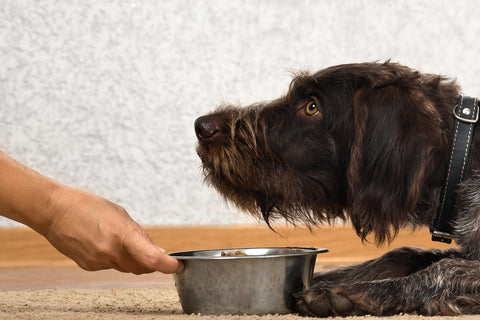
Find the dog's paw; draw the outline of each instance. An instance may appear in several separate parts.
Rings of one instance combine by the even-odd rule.
[[[296,304],[297,312],[306,316],[315,316],[322,317],[337,316],[360,315],[372,312],[370,303],[363,298],[357,295],[349,295],[343,288],[319,288],[317,287],[300,294],[296,295],[297,300]]]

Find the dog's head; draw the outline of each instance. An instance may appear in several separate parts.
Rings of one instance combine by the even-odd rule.
[[[194,123],[199,143],[197,151],[202,161],[206,178],[224,197],[240,207],[264,218],[268,223],[270,218],[283,217],[290,222],[300,221],[315,224],[349,216],[359,235],[364,238],[373,231],[379,243],[392,238],[401,226],[408,223],[422,197],[424,184],[429,184],[433,172],[442,168],[441,161],[448,143],[447,132],[450,124],[446,123],[446,110],[453,106],[458,95],[458,89],[455,84],[437,76],[421,74],[406,67],[387,62],[342,65],[325,69],[314,74],[302,73],[297,75],[291,83],[287,94],[279,99],[242,108],[227,105],[219,108],[213,113],[199,118]]]

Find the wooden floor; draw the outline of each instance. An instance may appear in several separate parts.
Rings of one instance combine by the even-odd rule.
[[[305,227],[276,227],[277,234],[264,226],[229,226],[207,227],[145,227],[154,242],[169,252],[198,249],[279,246],[298,246],[321,247],[329,249],[329,253],[320,254],[317,258],[316,271],[329,269],[341,265],[357,263],[380,255],[393,248],[407,245],[428,248],[446,248],[451,246],[431,241],[427,229],[421,229],[414,232],[405,229],[389,246],[378,248],[373,244],[361,242],[351,227],[342,226],[315,228],[311,231]],[[160,287],[173,285],[172,276],[158,273],[139,276],[108,270],[93,272],[83,271],[70,260],[56,251],[43,237],[26,228],[0,229],[0,242],[2,246],[0,253],[0,290],[12,290],[58,288],[109,288],[132,287]]]

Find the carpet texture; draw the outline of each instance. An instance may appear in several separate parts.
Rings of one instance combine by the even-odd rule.
[[[168,319],[176,320],[187,319],[197,319],[201,320],[214,319],[239,319],[243,320],[258,319],[311,319],[292,314],[259,316],[255,315],[224,315],[220,316],[194,315],[187,315],[183,314],[175,289],[170,287],[147,289],[52,289],[33,291],[12,291],[0,292],[0,319],[59,319],[66,320],[73,319],[77,320],[88,319],[153,319],[157,320]],[[371,319],[410,320],[424,318],[416,315],[399,315],[390,317],[341,317],[328,319]],[[458,317],[429,317],[430,320],[439,320],[456,319],[469,320],[478,319],[478,316],[462,316]]]

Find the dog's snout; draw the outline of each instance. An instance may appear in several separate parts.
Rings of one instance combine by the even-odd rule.
[[[194,124],[195,128],[196,135],[199,141],[203,141],[207,140],[209,141],[213,141],[217,139],[221,136],[223,124],[224,120],[220,116],[216,115],[208,115],[197,118]]]

